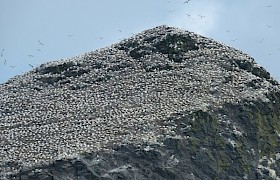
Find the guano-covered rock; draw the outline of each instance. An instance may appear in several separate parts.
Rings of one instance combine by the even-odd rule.
[[[280,94],[279,85],[264,68],[258,65],[253,58],[243,52],[194,33],[167,26],[160,26],[144,31],[109,47],[86,53],[73,58],[46,63],[21,76],[16,76],[0,86],[0,179],[152,179],[280,179]]]

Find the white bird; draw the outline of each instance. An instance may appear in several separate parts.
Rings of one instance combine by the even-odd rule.
[[[207,16],[199,15],[198,15],[201,19],[205,17]]]
[[[2,49],[1,56],[2,57],[3,57],[4,51],[6,49]]]
[[[44,45],[44,43],[42,43],[42,42],[38,40],[39,45]]]
[[[262,40],[256,41],[259,43],[263,43],[264,39],[260,39]]]
[[[183,4],[186,4],[190,2],[190,0],[186,0],[188,1],[184,1]]]

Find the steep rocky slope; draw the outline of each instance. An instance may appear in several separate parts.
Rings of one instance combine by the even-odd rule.
[[[280,92],[278,84],[265,69],[256,64],[252,57],[240,51],[194,33],[166,26],[159,26],[122,41],[109,47],[64,60],[47,63],[21,76],[14,77],[0,87],[0,179],[177,179],[280,179]]]

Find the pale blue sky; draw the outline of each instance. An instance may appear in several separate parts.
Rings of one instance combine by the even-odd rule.
[[[72,57],[85,52],[108,46],[113,43],[117,43],[120,39],[129,37],[134,34],[153,27],[164,24],[177,27],[198,33],[209,37],[242,50],[255,58],[256,62],[263,66],[271,73],[274,78],[280,80],[280,20],[280,0],[192,0],[187,3],[183,0],[62,0],[0,0],[0,52],[2,56],[0,59],[0,83],[4,83],[11,77],[21,74],[42,63],[55,60]]]

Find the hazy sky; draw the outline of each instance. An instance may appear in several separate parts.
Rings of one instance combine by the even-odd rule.
[[[256,61],[270,72],[274,78],[280,80],[280,0],[191,0],[188,2],[181,0],[63,0],[0,0],[0,51],[1,55],[0,60],[0,83],[6,82],[9,78],[23,73],[45,62],[72,57],[85,52],[108,46],[113,43],[117,43],[120,39],[127,38],[134,34],[153,27],[164,24],[177,27],[198,33],[239,49],[253,56]]]

